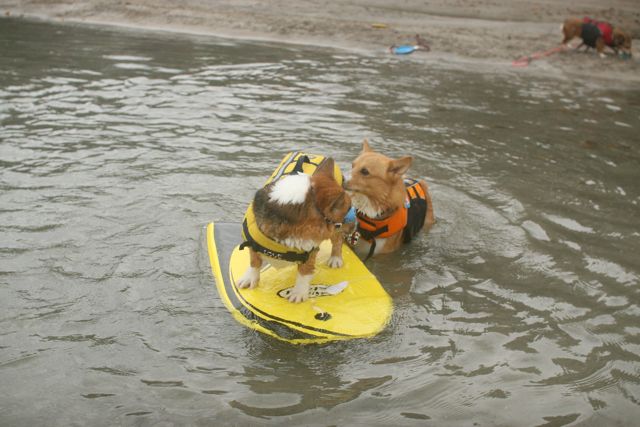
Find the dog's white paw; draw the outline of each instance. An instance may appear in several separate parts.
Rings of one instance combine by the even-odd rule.
[[[344,263],[342,257],[338,256],[332,256],[327,260],[327,265],[331,268],[339,268],[343,267]]]
[[[308,300],[309,296],[309,292],[310,282],[313,275],[302,275],[298,274],[295,286],[291,290],[291,292],[288,297],[289,302],[296,303],[300,303]]]
[[[250,267],[245,271],[243,276],[237,281],[237,286],[240,288],[247,288],[251,289],[255,288],[258,284],[260,280],[260,270],[256,268]]]
[[[291,292],[288,298],[289,302],[294,303],[300,303],[308,300],[309,293],[308,290],[304,291],[296,290],[295,286],[291,291]]]

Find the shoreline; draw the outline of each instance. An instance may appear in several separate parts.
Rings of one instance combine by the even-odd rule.
[[[565,16],[591,16],[614,23],[623,22],[625,28],[635,36],[640,32],[640,7],[634,4],[635,0],[612,0],[610,8],[603,10],[594,0],[568,1],[559,6],[552,0],[523,1],[516,0],[460,0],[453,6],[446,0],[421,1],[407,0],[400,6],[388,7],[383,0],[342,0],[325,4],[320,8],[310,0],[274,0],[266,2],[247,0],[184,0],[178,10],[169,0],[132,0],[113,2],[101,0],[74,1],[48,0],[0,0],[0,12],[4,18],[39,20],[89,25],[104,25],[164,32],[174,32],[232,39],[319,46],[349,50],[367,54],[387,54],[390,46],[396,44],[411,44],[416,34],[420,34],[431,46],[431,52],[417,52],[410,55],[412,61],[460,65],[469,64],[471,69],[479,67],[488,72],[517,71],[510,63],[519,57],[557,47],[562,39],[560,28]],[[640,39],[633,38],[633,59],[623,60],[615,56],[612,51],[603,60],[594,52],[563,52],[534,61],[529,66],[517,69],[519,73],[544,73],[551,77],[590,82],[608,87],[636,87],[640,82]]]

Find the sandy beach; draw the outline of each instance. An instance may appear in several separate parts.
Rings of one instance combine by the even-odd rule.
[[[0,9],[4,17],[45,19],[59,21],[110,24],[162,30],[193,32],[233,38],[257,39],[337,47],[387,53],[391,45],[413,42],[415,34],[420,34],[431,46],[431,52],[417,52],[412,55],[413,60],[487,63],[497,69],[511,69],[511,62],[516,58],[557,47],[562,39],[560,28],[564,18],[590,16],[623,27],[634,36],[633,59],[624,60],[611,53],[603,60],[593,52],[561,52],[535,61],[526,69],[573,79],[590,79],[613,86],[637,86],[640,81],[640,4],[635,0],[616,0],[605,2],[590,0],[555,1],[551,0],[433,0],[429,1],[407,0],[392,5],[382,0],[343,0],[328,2],[277,0],[267,1],[245,0],[185,0],[178,3],[167,0],[80,1],[66,0],[0,0]]]

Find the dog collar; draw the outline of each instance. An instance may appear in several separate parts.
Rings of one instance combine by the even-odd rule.
[[[325,216],[321,213],[328,224],[332,224],[336,229],[340,229],[344,224],[355,223],[356,219],[356,211],[354,207],[353,206],[349,208],[349,209],[345,215],[342,221],[343,222],[335,222]]]
[[[333,222],[327,218],[325,216],[325,220],[329,223],[332,223],[336,229],[340,229],[343,225],[344,224],[355,223],[356,219],[356,212],[355,207],[351,206],[345,215],[342,222]]]

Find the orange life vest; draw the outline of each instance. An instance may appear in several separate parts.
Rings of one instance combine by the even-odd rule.
[[[389,216],[381,219],[375,219],[368,217],[360,212],[357,213],[358,224],[357,227],[357,232],[363,238],[371,243],[371,249],[367,259],[372,255],[375,249],[375,238],[386,238],[399,232],[403,232],[403,242],[407,243],[423,228],[428,206],[425,192],[418,180],[410,179],[405,179],[406,198],[405,205],[398,209]]]

